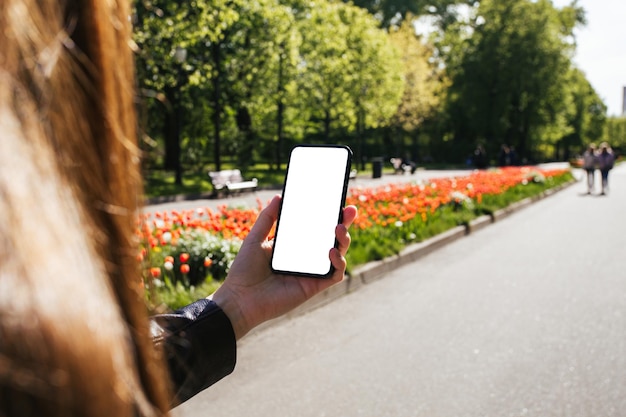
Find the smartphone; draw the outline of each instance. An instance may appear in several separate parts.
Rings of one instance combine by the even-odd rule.
[[[330,249],[337,246],[335,231],[336,225],[341,222],[351,168],[352,152],[349,147],[341,145],[298,145],[291,150],[284,185],[280,210],[277,223],[271,260],[271,267],[273,272],[321,278],[327,277],[334,271],[329,258]]]

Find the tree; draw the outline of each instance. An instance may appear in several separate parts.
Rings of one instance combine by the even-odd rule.
[[[386,32],[378,27],[378,22],[363,11],[353,6],[317,0],[310,3],[310,9],[298,14],[298,23],[301,36],[299,90],[303,98],[300,110],[309,121],[305,131],[318,134],[322,141],[331,141],[332,130],[352,132],[359,126],[377,126],[387,122],[397,107],[403,88],[401,76],[401,66],[397,53],[387,38]]]
[[[418,160],[417,144],[418,132],[426,120],[433,118],[439,109],[441,102],[441,96],[442,90],[445,85],[441,78],[440,72],[432,62],[433,52],[431,47],[424,43],[421,38],[417,35],[411,21],[414,19],[408,18],[398,26],[390,28],[390,37],[392,42],[400,52],[403,64],[405,87],[401,102],[393,118],[392,124],[397,131],[407,133],[411,136],[413,143],[413,151],[412,160]]]
[[[589,143],[601,140],[606,120],[606,107],[582,72],[576,68],[572,68],[567,75],[566,89],[567,95],[566,103],[568,103],[567,109],[563,114],[565,128],[561,129],[559,138],[555,143],[555,159],[569,160],[573,156],[572,152],[581,152]]]
[[[222,156],[226,153],[234,153],[243,168],[250,163],[258,126],[262,126],[254,112],[263,108],[264,97],[275,97],[278,93],[276,86],[278,54],[276,46],[282,44],[289,49],[292,45],[285,40],[292,36],[284,28],[293,26],[293,18],[287,8],[280,5],[274,0],[245,1],[241,0],[201,0],[183,4],[167,0],[140,0],[137,6],[137,22],[135,38],[141,49],[138,60],[139,76],[144,88],[164,97],[164,102],[184,106],[187,120],[194,123],[186,123],[183,129],[187,132],[202,137],[212,136],[212,153],[215,170],[221,170]],[[185,48],[187,55],[182,78],[176,77],[176,65],[170,65],[169,50],[177,47]],[[166,161],[170,160],[169,152],[172,135],[165,134]],[[228,133],[224,142],[224,131]]]
[[[297,29],[296,18],[289,7],[268,0],[264,14],[258,14],[250,33],[255,38],[252,42],[255,48],[245,47],[244,55],[239,58],[240,69],[235,68],[231,70],[240,74],[238,85],[242,93],[240,99],[249,112],[253,116],[252,127],[272,145],[272,158],[278,169],[283,161],[285,135],[293,135],[294,114],[290,111],[298,100],[297,82],[298,72],[297,64],[301,37]]]
[[[626,150],[626,117],[612,117],[608,118],[603,135],[602,140],[608,142],[617,154],[619,156],[623,155]]]
[[[364,168],[365,159],[363,153],[363,146],[365,131],[370,128],[380,128],[389,124],[398,107],[404,90],[403,67],[400,54],[385,30],[380,29],[379,24],[373,17],[363,10],[355,7],[345,7],[341,15],[343,20],[348,27],[347,52],[351,76],[346,87],[350,96],[354,110],[352,126],[356,134],[355,160]]]
[[[223,103],[213,102],[214,107],[225,106],[235,117],[236,127],[241,134],[230,140],[230,144],[238,158],[239,163],[244,169],[252,160],[253,147],[256,141],[258,131],[266,131],[262,122],[264,110],[269,105],[272,113],[276,114],[276,106],[280,106],[285,85],[288,81],[285,76],[289,73],[284,58],[294,46],[294,18],[286,7],[280,5],[274,0],[257,0],[243,3],[236,8],[240,18],[226,31],[219,48],[222,55],[219,66],[215,54],[212,63],[216,70],[221,68],[220,77],[214,77],[214,90],[220,87],[216,84],[218,79],[225,85],[223,89]]]
[[[478,141],[484,141],[493,152],[503,143],[514,145],[521,156],[532,157],[535,147],[546,127],[555,123],[565,110],[567,76],[574,46],[570,41],[575,24],[581,23],[579,11],[571,7],[560,10],[555,9],[549,0],[513,0],[505,2],[486,0],[481,2],[471,20],[469,36],[460,40],[461,47],[450,47],[463,55],[449,67],[452,83],[448,98],[448,109],[451,115],[460,117],[451,120],[457,143],[466,149]]]
[[[223,1],[198,0],[189,5],[169,0],[138,0],[135,5],[135,20],[134,39],[138,47],[137,62],[138,81],[143,92],[149,92],[148,96],[160,98],[164,112],[154,103],[148,103],[148,110],[153,117],[149,117],[149,129],[153,123],[159,124],[160,117],[153,116],[164,113],[165,169],[177,169],[177,183],[180,182],[180,160],[181,136],[184,130],[184,125],[181,120],[182,108],[193,108],[185,105],[189,100],[189,87],[194,86],[205,85],[207,81],[212,79],[212,70],[205,58],[205,53],[224,36],[224,30],[239,18],[232,6],[233,0],[225,7]],[[176,59],[176,51],[185,51],[184,59]],[[219,134],[215,139],[215,147],[219,151]],[[217,124],[219,132],[219,119]]]

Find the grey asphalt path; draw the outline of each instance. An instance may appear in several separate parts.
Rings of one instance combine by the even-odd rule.
[[[584,185],[579,182],[510,216],[458,240],[359,289],[317,309],[250,334],[240,341],[236,372],[174,410],[175,417],[297,416],[446,417],[510,416],[573,417],[626,416],[626,264],[623,257],[626,246],[626,166],[622,165],[611,173],[611,194],[605,197],[584,195]]]

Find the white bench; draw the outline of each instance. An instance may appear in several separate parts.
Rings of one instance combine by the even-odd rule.
[[[208,173],[215,193],[216,195],[224,191],[228,194],[234,191],[255,191],[258,185],[258,180],[254,178],[250,180],[244,180],[239,169],[232,169],[230,170],[212,171]]]
[[[394,173],[397,174],[410,174],[414,171],[412,166],[408,164],[404,164],[401,158],[391,158],[390,161],[394,169]]]

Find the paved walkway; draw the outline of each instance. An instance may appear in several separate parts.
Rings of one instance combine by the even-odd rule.
[[[610,196],[587,196],[581,182],[444,247],[322,307],[291,320],[282,321],[244,338],[240,344],[238,364],[235,373],[176,409],[174,414],[181,417],[206,416],[369,416],[373,417],[534,416],[626,416],[626,227],[626,165],[612,171]]]

